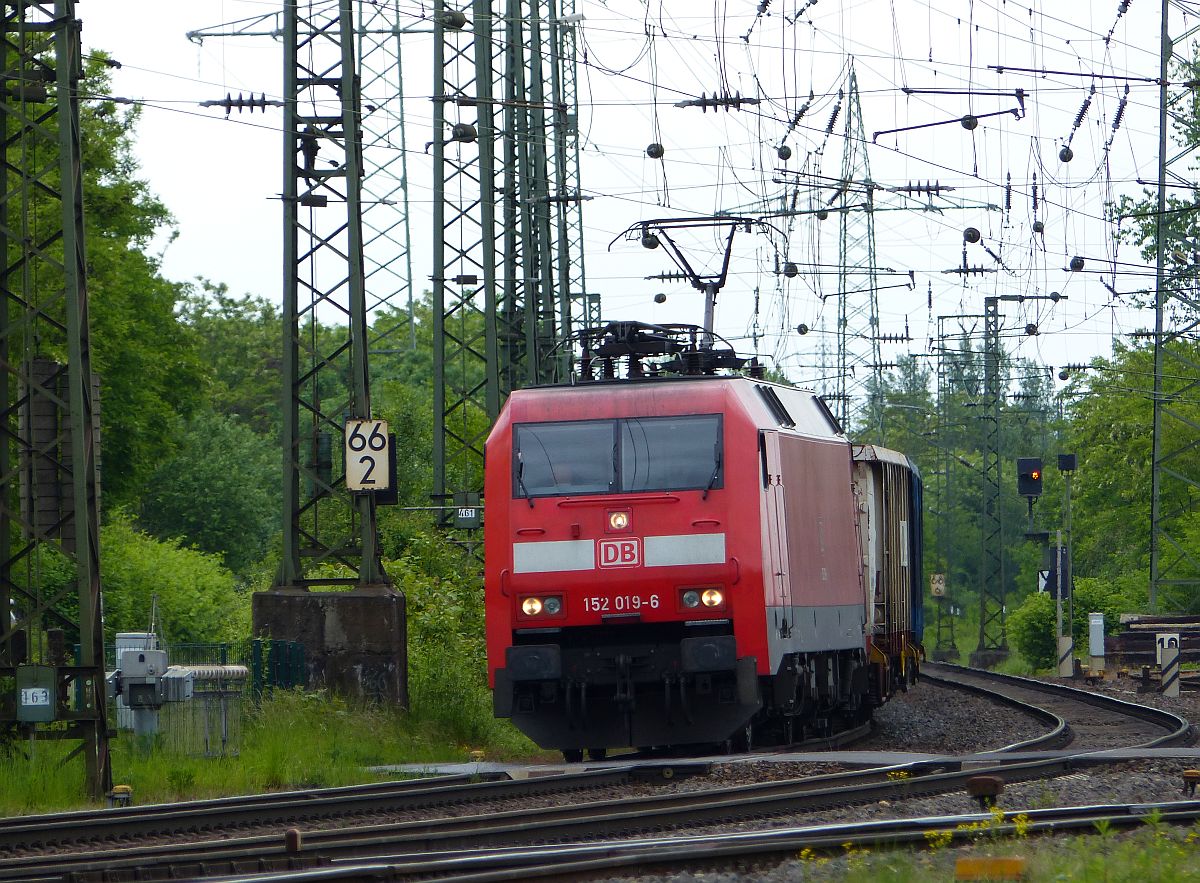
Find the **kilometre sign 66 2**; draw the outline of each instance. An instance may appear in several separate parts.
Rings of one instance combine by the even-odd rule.
[[[385,420],[352,419],[346,421],[345,432],[346,487],[352,492],[390,490],[392,479],[389,466],[390,460],[388,426]]]

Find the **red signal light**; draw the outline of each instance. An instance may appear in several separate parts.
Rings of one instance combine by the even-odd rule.
[[[1030,474],[1030,478],[1035,481],[1039,480],[1041,477],[1041,472],[1038,470],[1033,470]]]

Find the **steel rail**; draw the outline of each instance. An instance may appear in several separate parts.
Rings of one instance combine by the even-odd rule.
[[[45,848],[60,844],[81,844],[116,836],[126,841],[136,837],[159,837],[182,833],[196,833],[396,811],[619,785],[648,777],[670,778],[701,767],[707,772],[708,764],[684,762],[660,767],[620,766],[518,780],[500,774],[460,775],[184,802],[0,819],[0,856],[15,849]]]
[[[768,831],[617,841],[565,846],[559,845],[497,850],[474,850],[380,857],[369,863],[335,863],[318,869],[277,874],[255,874],[222,878],[222,883],[314,883],[339,880],[405,880],[435,875],[440,883],[484,883],[520,879],[574,879],[584,874],[633,868],[644,874],[654,865],[677,867],[735,859],[759,859],[772,855],[794,856],[803,849],[841,852],[846,847],[926,845],[930,832],[949,837],[950,842],[967,842],[978,838],[1094,830],[1098,822],[1118,828],[1149,824],[1194,824],[1200,817],[1200,800],[1142,804],[1090,805],[1006,812],[1000,823],[990,812],[775,829]]]

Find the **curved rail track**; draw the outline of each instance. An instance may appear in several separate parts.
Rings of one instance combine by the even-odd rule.
[[[1193,736],[1189,722],[1173,713],[1064,685],[943,663],[926,663],[922,668],[922,675],[942,684],[983,693],[1015,706],[1035,707],[1062,720],[1065,724],[1060,744],[1070,746],[1072,750],[1087,751],[1120,748],[1137,749],[1189,744]],[[1008,747],[1012,750],[1034,747],[1028,742]],[[1030,741],[1039,745],[1045,744],[1040,739]]]
[[[1073,737],[1080,751],[1034,760],[1016,758],[984,768],[951,758],[785,781],[545,807],[482,811],[474,804],[469,815],[410,818],[370,824],[358,819],[354,828],[320,828],[323,819],[355,813],[378,813],[386,786],[369,786],[374,809],[355,811],[355,788],[267,798],[240,798],[228,804],[241,825],[271,832],[210,840],[223,802],[151,808],[136,820],[137,831],[122,827],[136,822],[130,810],[91,813],[90,824],[105,827],[107,842],[143,840],[144,844],[47,855],[0,855],[0,880],[147,880],[321,867],[334,862],[373,862],[384,856],[429,854],[480,848],[507,849],[519,844],[579,842],[604,837],[630,837],[663,830],[695,830],[698,826],[793,814],[839,806],[963,790],[969,777],[987,773],[1010,781],[1057,776],[1098,759],[1088,753],[1105,747],[1145,748],[1190,740],[1189,723],[1169,713],[1051,684],[934,664],[926,672],[938,682],[997,695],[1026,711],[1035,704],[1050,728],[1043,737],[1003,748],[1001,752],[1060,744]],[[578,788],[605,775],[630,781],[639,774],[623,768],[511,782],[407,783],[388,799],[409,809],[479,801],[488,790],[519,798],[525,788],[545,792]],[[81,813],[0,822],[0,833],[11,850],[37,843],[79,841],[87,824]],[[154,843],[156,832],[191,833],[191,843]],[[663,767],[651,767],[642,776],[664,777]],[[308,828],[303,834],[282,831],[290,825]],[[154,830],[151,816],[158,815],[160,827]],[[681,772],[697,765],[681,764]]]

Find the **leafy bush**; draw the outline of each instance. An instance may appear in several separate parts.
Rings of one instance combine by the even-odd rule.
[[[494,718],[487,680],[482,586],[462,551],[436,535],[409,536],[405,557],[385,563],[388,573],[405,594],[408,619],[410,722],[416,728],[438,733],[462,746],[488,746],[501,753],[528,753],[536,749],[509,724]]]
[[[1104,613],[1106,633],[1113,634],[1120,630],[1120,614],[1142,610],[1146,604],[1144,578],[1139,574],[1126,574],[1114,580],[1102,580],[1094,578],[1076,578],[1075,583],[1074,611],[1072,630],[1078,647],[1087,641],[1088,613]],[[1009,633],[1018,651],[1036,668],[1050,668],[1056,663],[1056,650],[1054,634],[1056,611],[1055,601],[1049,593],[1032,593],[1010,616],[1008,622]],[[1069,606],[1064,604],[1064,618]]]
[[[135,529],[128,517],[119,515],[101,529],[101,576],[104,595],[106,640],[112,641],[118,631],[145,631],[150,624],[151,595],[158,595],[159,633],[168,643],[242,640],[249,631],[249,597],[237,591],[234,576],[222,566],[218,557],[182,547],[178,541],[159,541]]]
[[[1056,645],[1054,633],[1055,613],[1055,601],[1048,592],[1036,592],[1029,595],[1024,601],[1008,618],[1008,633],[1019,653],[1036,668],[1046,668],[1054,665],[1056,658]]]

